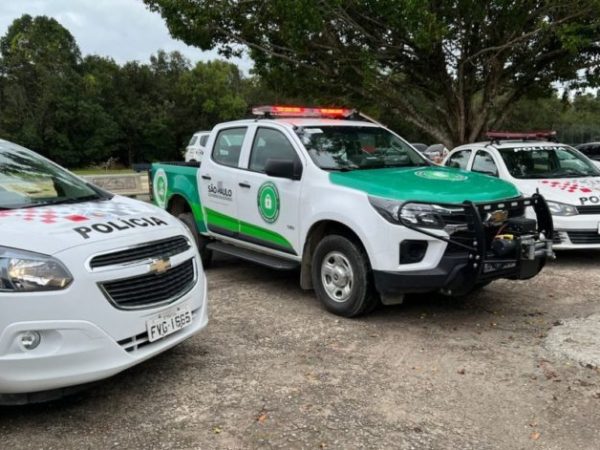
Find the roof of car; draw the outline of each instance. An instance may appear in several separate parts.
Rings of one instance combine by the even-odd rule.
[[[520,147],[553,147],[557,146],[568,145],[551,141],[522,140],[504,140],[491,142],[489,141],[482,141],[469,144],[465,144],[454,148],[453,150],[460,149],[468,149],[474,147],[490,147],[498,149]]]
[[[246,125],[254,123],[265,124],[282,124],[293,127],[336,126],[349,126],[374,127],[380,127],[380,125],[368,121],[352,120],[329,119],[325,118],[285,118],[267,119],[260,118],[258,119],[248,119],[229,122],[220,125]]]

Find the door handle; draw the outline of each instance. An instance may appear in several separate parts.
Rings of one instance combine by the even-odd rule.
[[[240,182],[239,185],[240,187],[249,189],[250,187],[251,189],[251,185],[245,182]]]
[[[208,175],[202,175],[201,178],[205,180],[211,180],[212,178]]]

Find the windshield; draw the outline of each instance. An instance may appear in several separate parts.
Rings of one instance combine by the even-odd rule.
[[[107,198],[103,193],[97,191],[81,180],[47,160],[22,147],[0,140],[0,209],[14,209],[64,203],[72,203]]]
[[[297,130],[299,136],[313,161],[321,168],[327,170],[352,170],[391,167],[407,167],[429,165],[427,161],[412,147],[384,128],[376,127],[346,126],[317,126],[313,127],[304,127]]]
[[[521,179],[540,178],[554,178],[600,176],[600,171],[588,160],[577,151],[569,147],[561,145],[553,146],[503,148],[499,150],[508,170],[513,177]]]

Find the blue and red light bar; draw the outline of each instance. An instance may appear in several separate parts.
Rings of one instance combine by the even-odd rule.
[[[293,106],[270,105],[266,106],[253,107],[252,111],[253,115],[262,116],[280,117],[317,118],[321,117],[330,118],[345,118],[350,116],[354,113],[353,109],[333,107],[309,107]]]
[[[542,130],[538,131],[521,132],[499,131],[490,131],[486,133],[486,137],[492,140],[523,140],[548,139],[556,137],[557,132],[553,130]]]

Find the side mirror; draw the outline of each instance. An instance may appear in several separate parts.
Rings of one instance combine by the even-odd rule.
[[[293,180],[300,180],[302,175],[302,166],[300,161],[273,159],[268,159],[265,166],[265,172],[267,175],[279,178],[285,178]]]

